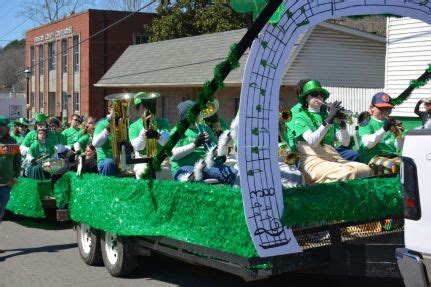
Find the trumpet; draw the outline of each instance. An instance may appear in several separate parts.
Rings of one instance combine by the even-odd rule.
[[[346,123],[350,125],[353,124],[353,120],[354,118],[358,118],[359,116],[358,114],[350,110],[347,110],[343,108],[337,115],[337,117],[339,120],[343,120],[347,122]],[[329,111],[330,105],[333,103],[326,103],[322,101],[319,102]]]
[[[402,139],[403,138],[403,134],[405,130],[405,128],[402,123],[401,121],[396,120],[395,125],[392,126],[389,131],[398,139]],[[389,116],[387,116],[383,118],[386,120],[390,119],[389,118]]]
[[[143,114],[143,125],[145,129],[146,130],[150,129],[157,130],[157,124],[155,119],[151,112],[147,109],[146,109]],[[146,156],[150,158],[152,158],[156,156],[157,152],[157,139],[153,138],[147,138],[146,141]]]

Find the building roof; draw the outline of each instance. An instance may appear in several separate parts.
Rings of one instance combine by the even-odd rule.
[[[245,28],[225,32],[196,36],[130,46],[120,57],[108,71],[95,85],[99,87],[135,87],[200,86],[206,81],[212,78],[215,65],[226,59],[231,44],[239,41],[246,32]],[[347,33],[374,42],[385,43],[385,38],[380,36],[346,27],[327,23],[323,23],[318,25],[338,32]],[[225,81],[225,85],[240,85],[242,81],[243,71],[248,54],[248,50],[240,60],[240,68],[231,72]],[[301,41],[306,41],[308,37],[299,37],[296,46],[301,48]],[[289,61],[299,53],[294,49]]]

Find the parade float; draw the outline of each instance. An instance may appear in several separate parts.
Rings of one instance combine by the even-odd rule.
[[[103,263],[113,276],[126,276],[136,268],[137,256],[147,256],[155,252],[236,274],[247,280],[259,279],[284,272],[313,270],[325,266],[318,271],[348,275],[397,276],[395,260],[388,260],[386,253],[380,258],[382,239],[390,238],[384,252],[392,251],[401,244],[394,239],[402,229],[402,219],[395,220],[396,224],[385,230],[380,223],[388,218],[397,219],[403,216],[403,195],[399,176],[384,176],[282,189],[278,162],[278,133],[279,87],[286,59],[300,33],[323,21],[344,16],[379,14],[409,16],[431,23],[430,11],[431,5],[428,1],[306,1],[232,1],[232,7],[240,12],[253,12],[255,20],[240,42],[233,44],[225,61],[214,67],[214,79],[205,83],[187,117],[176,124],[176,128],[166,144],[154,157],[135,159],[119,144],[117,160],[120,166],[139,162],[148,164],[143,180],[130,177],[103,177],[91,174],[66,173],[54,184],[22,178],[14,188],[7,208],[14,213],[37,218],[44,218],[44,202],[54,201],[63,218],[66,211],[75,224],[80,255],[88,265]],[[154,178],[162,163],[189,126],[194,124],[197,116],[214,98],[214,93],[223,87],[223,81],[232,69],[238,68],[238,59],[250,48],[244,75],[241,94],[238,140],[238,164],[241,175],[241,188],[195,182],[160,181]],[[411,83],[404,93],[394,100],[394,105],[403,102],[414,89],[424,85],[431,72],[429,67],[423,75]],[[263,127],[268,133],[254,132]],[[357,254],[362,260],[350,260]]]

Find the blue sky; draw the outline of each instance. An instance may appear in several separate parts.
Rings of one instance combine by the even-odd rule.
[[[25,36],[25,31],[34,27],[39,25],[35,23],[23,16],[19,16],[19,12],[22,6],[22,4],[26,2],[26,0],[0,0],[0,46],[4,46],[12,40],[19,39],[23,39]],[[100,0],[94,1],[88,1],[95,3],[86,7],[89,8],[106,9],[106,1]]]

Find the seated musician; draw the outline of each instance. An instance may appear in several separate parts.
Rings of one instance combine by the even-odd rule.
[[[108,112],[108,116],[97,123],[94,133],[92,144],[97,150],[97,158],[99,174],[106,176],[118,176],[118,168],[116,162],[113,157],[112,142],[112,137],[109,123],[112,117],[113,107],[113,102],[108,100],[108,107],[107,105]]]
[[[30,131],[28,127],[30,125],[27,119],[25,118],[20,118],[14,122],[14,128],[11,134],[11,137],[19,144],[21,144],[25,137]]]
[[[418,101],[415,107],[414,112],[415,114],[419,116],[422,122],[422,127],[426,129],[427,129],[431,128],[431,98],[426,98],[428,99],[422,99]],[[420,111],[420,105],[423,104],[424,104],[425,111]]]
[[[194,172],[194,166],[199,160],[204,159],[208,150],[208,144],[211,142],[216,144],[217,141],[213,133],[209,127],[205,125],[198,126],[204,132],[199,132],[197,124],[196,126],[190,126],[182,137],[178,142],[172,151],[172,174],[175,180],[184,181]],[[202,171],[202,179],[216,179],[220,183],[232,185],[235,181],[237,173],[237,170],[232,167],[227,166],[217,162],[212,168],[204,168]],[[194,104],[194,101],[187,100],[177,105],[181,121],[186,118],[188,112]],[[171,132],[171,133],[175,133],[175,127]]]
[[[368,124],[359,128],[360,146],[360,158],[361,162],[368,164],[375,175],[393,173],[399,172],[400,162],[400,151],[402,150],[403,140],[402,133],[397,137],[391,132],[391,128],[397,125],[397,121],[393,118],[388,118],[393,108],[391,101],[391,97],[385,93],[376,93],[372,99],[370,109],[371,116]]]
[[[141,158],[146,155],[148,157],[154,157],[156,152],[167,142],[169,135],[169,126],[166,119],[155,117],[156,111],[156,101],[159,94],[155,93],[138,92],[134,97],[134,105],[139,117],[136,121],[129,126],[129,137],[137,158]],[[145,171],[147,164],[135,164],[134,169],[137,178],[142,178],[142,175]],[[158,174],[157,178],[161,180],[161,174]],[[163,165],[167,163],[165,160]],[[164,169],[162,165],[162,171]]]
[[[95,118],[91,117],[87,117],[84,123],[84,128],[81,135],[78,139],[73,146],[75,152],[84,152],[89,144],[91,144],[93,137],[96,125],[96,123]]]
[[[57,153],[56,153],[54,144],[47,139],[48,130],[42,127],[37,129],[37,140],[33,142],[28,151],[26,158],[27,165],[26,173],[27,177],[34,179],[41,180],[50,179],[50,174],[46,172],[42,169],[42,165],[43,161],[57,158]]]
[[[299,98],[302,105],[302,110],[294,116],[293,120],[296,145],[296,149],[299,155],[300,167],[306,182],[308,184],[346,180],[369,176],[371,172],[370,168],[364,164],[356,162],[350,162],[342,158],[340,154],[335,150],[334,145],[335,140],[346,146],[349,145],[350,137],[346,128],[346,124],[344,120],[340,120],[339,125],[335,120],[343,109],[340,102],[336,102],[330,105],[329,112],[321,112],[322,103],[329,97],[329,93],[326,89],[322,88],[318,81],[313,80],[306,83]]]
[[[72,114],[72,120],[69,128],[66,128],[62,133],[65,137],[67,142],[67,146],[70,150],[73,146],[78,140],[82,133],[81,128],[80,130],[81,119],[80,115],[76,114]]]
[[[37,114],[35,114],[35,123],[34,130],[30,131],[25,137],[20,147],[21,153],[25,158],[26,155],[28,150],[33,143],[37,141],[37,130],[41,128],[46,129],[47,129],[48,125],[47,123],[47,119],[45,115],[41,113]],[[50,141],[52,145],[55,145],[56,139],[56,135],[55,137],[54,133],[49,130],[47,132],[47,141]]]
[[[62,133],[61,123],[59,119],[55,117],[52,117],[49,121],[49,126],[51,131],[54,135],[54,145],[57,153],[65,153],[66,151],[66,144],[67,142],[65,137]]]

